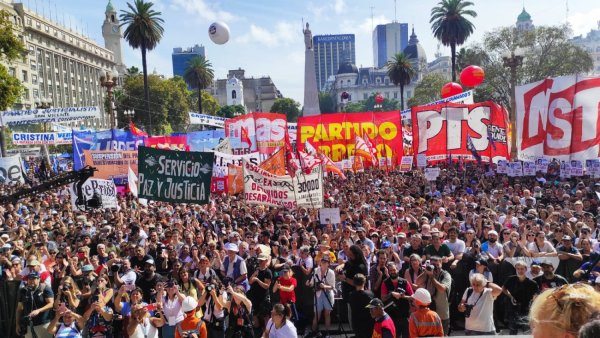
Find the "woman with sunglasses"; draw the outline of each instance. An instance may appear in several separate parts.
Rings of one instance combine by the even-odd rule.
[[[80,299],[81,293],[73,279],[68,276],[62,279],[57,291],[54,306],[56,312],[60,307],[64,305],[68,309],[74,311],[79,307],[80,303]]]
[[[231,285],[226,288],[226,291],[231,298],[224,306],[228,311],[229,314],[228,319],[228,328],[226,334],[226,338],[254,338],[253,325],[253,321],[251,316],[252,310],[252,302],[245,296],[244,286],[236,285],[233,289]]]
[[[157,302],[162,304],[166,322],[161,329],[163,338],[175,338],[175,326],[184,319],[184,314],[181,309],[183,301],[186,297],[183,293],[179,291],[179,286],[172,280],[165,284],[161,283],[157,284],[157,294],[156,296]]]
[[[290,312],[286,306],[282,304],[275,304],[271,313],[271,317],[268,322],[265,330],[262,336],[264,338],[296,338],[298,337],[295,325],[289,320]]]

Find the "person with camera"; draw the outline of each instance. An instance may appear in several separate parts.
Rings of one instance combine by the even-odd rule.
[[[207,330],[207,325],[199,318],[197,318],[195,314],[197,310],[198,306],[198,302],[193,298],[188,296],[183,300],[181,309],[184,313],[184,319],[176,325],[175,334],[175,338],[207,338],[208,335]]]
[[[412,296],[416,309],[410,316],[408,320],[409,326],[409,337],[413,338],[422,337],[432,337],[436,336],[440,337],[444,336],[444,332],[442,322],[438,314],[428,307],[432,300],[430,294],[426,289],[420,288]]]
[[[17,307],[16,318],[16,332],[28,338],[51,338],[50,333],[46,330],[50,321],[49,317],[54,301],[54,294],[48,285],[40,282],[40,274],[36,271],[31,271],[27,277],[27,284],[25,288],[20,289],[19,300]]]
[[[161,303],[162,305],[166,323],[161,328],[162,334],[162,338],[173,338],[176,324],[184,319],[184,317],[181,309],[182,303],[186,296],[180,292],[179,287],[174,281],[171,280],[165,283],[161,283],[157,284],[157,296],[156,294],[157,303]]]
[[[230,284],[225,291],[232,297],[226,304],[225,307],[228,311],[229,314],[228,319],[228,323],[226,335],[227,338],[253,338],[254,334],[251,315],[252,311],[252,302],[245,296],[243,286],[238,285],[233,288]]]
[[[316,335],[319,323],[321,313],[324,315],[326,333],[323,337],[328,337],[327,333],[330,331],[331,321],[331,312],[333,309],[334,302],[335,274],[333,270],[329,268],[330,262],[330,258],[324,255],[319,262],[319,267],[316,268],[312,277],[306,284],[312,288],[315,295],[314,317],[312,325],[312,333]]]
[[[77,287],[76,283],[74,281],[71,277],[67,276],[61,280],[61,284],[59,286],[54,304],[54,308],[55,312],[60,306],[64,304],[69,310],[75,311],[79,307],[80,303],[80,299],[81,293]]]
[[[90,306],[83,316],[87,323],[87,331],[90,338],[113,338],[113,309],[107,305],[99,293],[97,293],[90,298],[91,304]]]
[[[273,306],[271,313],[271,317],[267,323],[266,329],[263,333],[262,338],[298,338],[296,328],[291,320],[289,320],[290,314],[290,309],[283,304],[279,303]]]
[[[410,315],[410,302],[413,292],[412,287],[408,281],[403,278],[399,277],[398,268],[394,262],[388,262],[387,267],[388,277],[382,282],[381,291],[382,300],[390,306],[387,308],[387,312],[392,318],[396,331],[396,337],[409,338],[408,316]]]
[[[502,288],[495,284],[487,281],[483,275],[476,273],[470,277],[471,287],[466,290],[458,307],[458,311],[465,313],[465,335],[496,335],[496,331],[494,323],[493,314],[494,301],[502,292]]]
[[[133,307],[131,311],[131,316],[127,326],[127,334],[129,338],[159,338],[159,329],[165,325],[165,317],[163,313],[162,304],[157,302],[156,307],[157,318],[150,316],[149,307],[142,304],[138,304]]]
[[[442,268],[443,262],[442,258],[438,256],[432,256],[430,259],[430,265],[425,266],[425,270],[418,278],[419,286],[424,287],[429,292],[432,297],[432,301],[429,306],[431,310],[434,310],[441,318],[445,334],[448,335],[450,322],[449,298],[452,284],[452,278],[449,272]]]
[[[260,253],[257,258],[258,258],[259,265],[252,275],[249,279],[250,285],[250,289],[248,293],[248,297],[252,304],[254,304],[253,319],[253,325],[255,330],[264,329],[271,310],[271,302],[269,290],[273,276],[272,271],[268,268],[269,260],[269,256],[265,253]]]
[[[529,329],[528,320],[528,315],[531,301],[538,292],[538,284],[526,277],[527,268],[527,264],[522,261],[517,261],[514,265],[516,271],[516,275],[508,277],[503,286],[503,292],[508,298],[505,311],[506,321],[511,335],[516,335],[519,329],[526,331]]]
[[[198,284],[201,294],[198,300],[198,304],[205,307],[203,319],[206,324],[207,328],[208,337],[213,338],[224,338],[224,333],[225,309],[227,302],[227,294],[222,291],[223,287],[220,280],[216,277],[210,279],[206,284],[202,283]]]
[[[72,338],[82,338],[82,331],[85,326],[85,321],[83,317],[72,311],[63,306],[57,310],[54,317],[50,323],[47,329],[50,335],[59,338],[65,337]]]
[[[109,275],[113,275],[113,283],[117,288],[124,284],[134,285],[137,279],[137,275],[131,265],[131,261],[127,258],[115,258],[107,262],[107,266],[109,267]]]

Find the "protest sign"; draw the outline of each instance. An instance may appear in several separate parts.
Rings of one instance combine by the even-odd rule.
[[[400,168],[400,172],[408,172],[412,170],[413,161],[413,157],[411,156],[404,156],[401,161]]]
[[[85,161],[85,165],[94,167],[99,170],[94,175],[94,177],[115,181],[116,184],[124,184],[127,182],[128,174],[128,168],[131,167],[137,174],[138,160],[138,151],[124,151],[102,150],[85,150],[84,153]]]
[[[54,122],[68,122],[96,118],[101,118],[101,112],[98,106],[91,106],[87,107],[73,107],[57,108],[5,111],[1,112],[0,117],[0,123],[5,126],[9,126],[35,124]]]
[[[24,183],[24,179],[22,173],[22,167],[21,156],[17,155],[12,156],[0,158],[0,182],[11,185],[18,183]]]
[[[536,163],[534,162],[524,161],[523,164],[523,176],[535,176],[536,174]]]
[[[436,167],[431,167],[433,168],[425,168],[424,173],[424,175],[427,181],[435,181],[439,176],[441,171],[440,168]]]
[[[60,132],[38,133],[29,133],[13,132],[12,137],[12,143],[15,145],[53,145],[72,144],[72,135],[71,130],[67,132]]]
[[[150,200],[180,203],[206,204],[209,202],[212,170],[215,155],[211,152],[188,152],[158,149],[147,147],[139,147],[139,197]]]
[[[92,198],[95,193],[100,194],[102,201],[102,208],[107,209],[118,209],[117,189],[113,181],[94,178],[90,178],[81,186],[84,201],[78,201],[81,203]],[[75,183],[69,185],[72,206],[74,209],[78,209],[77,201],[78,199]]]
[[[227,118],[196,113],[194,112],[188,112],[189,116],[190,124],[205,125],[212,126],[220,128],[224,128]]]
[[[320,224],[339,224],[341,221],[340,213],[340,209],[338,208],[322,208],[320,209],[319,210],[319,216]]]

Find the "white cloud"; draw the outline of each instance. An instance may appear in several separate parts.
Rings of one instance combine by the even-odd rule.
[[[345,0],[334,0],[321,6],[321,3],[318,5],[310,1],[307,5],[307,10],[313,15],[312,19],[321,19],[324,15],[333,11],[336,14],[343,14],[347,8]]]
[[[294,25],[288,22],[281,21],[276,23],[275,27],[271,29],[264,28],[255,24],[251,24],[247,33],[235,39],[235,41],[244,44],[256,43],[264,45],[268,47],[284,46],[289,45],[296,41],[301,41],[300,33],[300,29],[298,25]]]
[[[333,8],[335,12],[335,13],[340,14],[343,12],[346,6],[344,0],[335,0],[333,4]]]
[[[221,9],[215,5],[207,4],[205,0],[173,0],[172,6],[176,9],[180,9],[189,14],[198,15],[199,17],[208,21],[217,21],[230,22],[238,18],[230,12]]]
[[[595,8],[585,12],[579,12],[569,15],[568,21],[572,28],[575,35],[587,34],[592,29],[598,29],[598,20],[600,17],[600,8]]]

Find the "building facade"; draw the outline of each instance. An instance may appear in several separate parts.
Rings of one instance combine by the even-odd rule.
[[[105,44],[105,48],[113,52],[114,61],[116,64],[116,69],[121,76],[126,75],[126,66],[124,62],[122,48],[121,44],[123,37],[121,30],[121,24],[118,18],[117,12],[113,6],[110,0],[105,11],[105,19],[102,26],[102,33]]]
[[[592,29],[585,37],[581,35],[572,39],[571,42],[575,45],[585,49],[589,52],[592,58],[593,62],[593,70],[586,75],[595,76],[600,76],[600,21],[598,21],[597,24],[598,25],[597,29]]]
[[[196,44],[194,47],[184,49],[180,47],[173,48],[172,59],[173,72],[173,76],[179,76],[183,77],[189,61],[194,57],[199,56],[206,57],[205,50],[205,46],[200,46]]]
[[[20,80],[24,87],[24,91],[21,97],[15,105],[9,109],[15,110],[36,108],[36,104],[44,98],[51,100],[52,107],[99,106],[102,112],[102,118],[77,122],[73,124],[96,128],[105,128],[110,126],[109,118],[104,112],[104,100],[105,90],[101,87],[99,78],[106,70],[115,69],[117,65],[112,51],[102,47],[92,40],[42,16],[28,8],[21,3],[12,3],[6,0],[1,0],[0,8],[8,12],[19,37],[24,43],[29,53],[22,59],[10,64],[5,64],[10,74]]]
[[[516,26],[517,30],[522,31],[532,31],[534,28],[533,22],[531,18],[531,15],[523,8],[522,12],[519,15],[517,19]]]
[[[245,70],[239,68],[236,70],[230,70],[226,79],[219,79],[214,82],[211,87],[206,90],[217,99],[219,105],[227,105],[234,103],[233,92],[235,89],[236,103],[244,106],[247,112],[269,112],[276,99],[283,97],[269,76],[265,76],[257,78],[251,77],[249,78],[245,77]]]
[[[344,55],[348,53],[352,63],[356,62],[355,34],[341,34],[339,35],[315,35],[313,38],[313,49],[315,60],[315,70],[318,90],[323,92],[326,83],[330,76],[336,75],[337,71],[344,60]]]
[[[403,23],[393,22],[387,24],[377,25],[373,31],[372,35],[373,43],[373,48],[374,64],[376,68],[383,68],[388,61],[396,54],[402,52],[407,46],[409,41],[408,36],[408,23]]]

